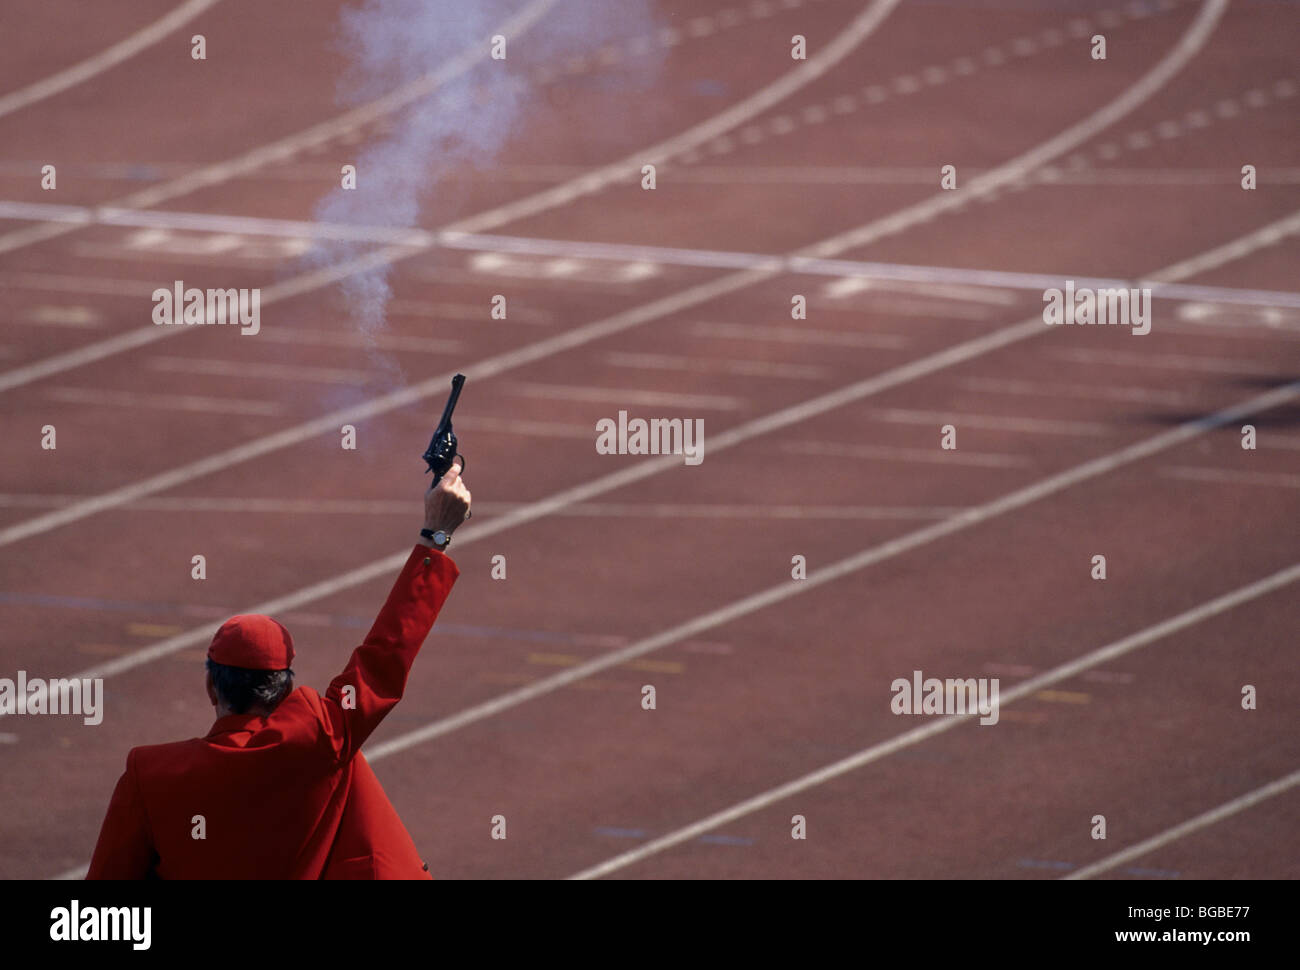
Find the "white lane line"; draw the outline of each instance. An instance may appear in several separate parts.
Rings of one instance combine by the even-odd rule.
[[[0,392],[78,367],[133,348],[145,346],[159,340],[192,332],[194,327],[140,326],[104,340],[89,344],[0,373]],[[396,250],[384,249],[354,259],[261,288],[260,306],[265,307],[288,298],[317,289],[360,272],[392,262],[396,257]]]
[[[1300,318],[1294,323],[1289,321],[1282,323],[1272,322],[1266,319],[1240,319],[1213,320],[1194,320],[1187,324],[1162,322],[1160,328],[1162,333],[1176,333],[1214,339],[1244,339],[1274,341],[1300,341]]]
[[[958,427],[969,427],[1030,433],[1094,436],[1107,436],[1113,433],[1113,429],[1103,424],[1091,422],[1080,422],[1007,416],[970,414],[964,411],[954,413],[905,409],[873,409],[866,413],[871,420],[891,423],[933,425],[936,430],[943,424],[951,423]]]
[[[1233,310],[1225,311],[1206,302],[1191,301],[1178,308],[1173,322],[1175,330],[1182,323],[1189,332],[1201,327],[1219,328],[1238,335],[1255,336],[1244,328],[1249,327],[1264,329],[1271,332],[1268,336],[1280,336],[1295,337],[1300,336],[1300,314],[1289,312],[1279,307],[1266,307],[1250,310]]]
[[[983,321],[995,316],[995,310],[987,306],[924,297],[891,295],[881,290],[898,289],[898,285],[882,287],[866,277],[849,277],[826,285],[821,293],[824,298],[837,301],[864,294],[853,302],[859,306],[868,307],[875,315],[919,317],[929,319],[959,319]]]
[[[435,235],[427,230],[411,228],[281,219],[250,216],[168,210],[138,210],[107,204],[94,207],[12,200],[0,201],[0,218],[65,223],[75,226],[104,226],[261,236],[299,240],[347,241],[410,245],[427,245]],[[187,255],[210,255],[230,250],[230,239],[208,242],[204,248],[193,247]],[[156,249],[166,238],[159,233],[159,240],[149,240]]]
[[[1278,487],[1300,488],[1300,474],[1235,471],[1219,468],[1188,466],[1175,466],[1161,471],[1164,475],[1180,479],[1237,484],[1247,484]]]
[[[369,377],[366,372],[346,369],[281,364],[257,361],[245,361],[163,356],[150,358],[146,365],[153,370],[172,373],[188,373],[229,377],[263,379],[277,381],[305,381],[353,385],[365,384]]]
[[[91,307],[80,305],[45,305],[33,306],[22,315],[23,322],[28,322],[41,326],[73,327],[82,329],[103,327],[103,315]]]
[[[1176,391],[1156,390],[1144,387],[1038,382],[1018,380],[1007,378],[985,378],[974,377],[960,379],[955,382],[959,387],[982,392],[1057,398],[1063,396],[1080,397],[1091,400],[1104,399],[1131,402],[1156,403],[1177,406],[1186,404],[1190,399],[1189,395]]]
[[[220,0],[187,0],[157,20],[108,48],[79,63],[23,88],[0,97],[0,118],[84,82],[133,56],[140,51],[150,46],[216,4]]]
[[[204,238],[172,236],[169,247],[132,249],[131,240],[106,242],[77,241],[56,258],[76,262],[116,261],[126,263],[138,263],[147,251],[150,265],[170,283],[182,271],[181,267],[196,267],[192,271],[210,277],[228,270],[264,270],[269,267],[282,265],[285,260],[303,258],[310,249],[310,244],[282,242],[274,247],[251,245],[252,241],[228,235],[214,235]],[[199,252],[205,244],[214,247],[212,252]],[[178,269],[165,268],[169,263]]]
[[[991,307],[976,305],[963,305],[937,300],[930,300],[911,297],[893,297],[883,296],[877,293],[869,295],[862,303],[874,312],[883,315],[919,317],[927,319],[955,319],[981,321],[989,320],[996,315]]]
[[[952,450],[944,451],[936,447],[932,449],[912,449],[896,447],[861,445],[833,442],[799,441],[788,443],[782,446],[783,451],[793,454],[866,459],[873,461],[892,461],[999,468],[1014,468],[1031,466],[1033,462],[1025,456]]]
[[[1173,370],[1217,374],[1237,374],[1263,376],[1276,374],[1279,366],[1248,360],[1237,360],[1220,357],[1179,354],[1153,354],[1124,351],[1096,350],[1081,348],[1052,348],[1046,355],[1054,358],[1073,362],[1091,364],[1103,364],[1162,370]]]
[[[27,272],[0,273],[0,283],[9,288],[44,290],[72,293],[85,293],[142,298],[148,297],[157,286],[157,281],[110,279]]]
[[[690,331],[694,336],[751,341],[768,341],[788,343],[875,348],[898,349],[907,345],[907,339],[899,335],[882,333],[842,332],[822,329],[727,323],[701,322],[692,325]]]
[[[1193,257],[1184,262],[1179,264],[1174,268],[1178,270],[1178,275],[1185,277],[1197,274],[1203,271],[1201,267],[1201,257]],[[1283,237],[1279,235],[1279,241]]]
[[[476,432],[497,433],[518,436],[536,436],[594,440],[595,433],[594,426],[589,424],[576,424],[552,421],[540,421],[467,415],[457,425]]]
[[[732,411],[744,408],[745,400],[733,396],[681,394],[656,390],[645,390],[617,387],[597,387],[589,385],[556,385],[527,382],[513,382],[502,385],[502,392],[549,400],[569,400],[629,405],[697,408]]]
[[[84,225],[107,225],[299,239],[342,239],[416,249],[443,248],[490,254],[518,254],[558,259],[591,260],[706,268],[747,269],[778,268],[787,273],[834,277],[863,290],[880,281],[922,285],[926,296],[953,294],[954,299],[978,299],[1005,306],[1012,297],[986,291],[1006,289],[1040,293],[1070,278],[1079,288],[1151,288],[1153,298],[1300,308],[1300,292],[1243,288],[1181,285],[1149,280],[1094,278],[1071,273],[1047,274],[814,258],[804,256],[512,236],[444,230],[438,231],[372,225],[368,226],[202,213],[121,210],[105,207],[99,209],[0,200],[0,218],[60,219]],[[154,284],[140,283],[150,291]]]
[[[940,519],[962,511],[962,507],[936,506],[821,506],[718,505],[614,503],[581,503],[555,513],[560,516],[633,518],[661,518],[736,519],[754,521],[766,518],[801,520],[895,521]],[[522,509],[524,505],[507,506],[502,504],[498,511]],[[404,504],[404,514],[409,513],[410,501]]]
[[[1132,132],[1125,137],[1125,147],[1132,150],[1144,149],[1156,144],[1155,139],[1167,140],[1209,127],[1214,120],[1206,109],[1194,109],[1187,112],[1183,121],[1165,120],[1145,130]],[[1096,147],[1095,154],[1098,159],[1108,161],[1118,157],[1123,150],[1111,141]],[[1236,116],[1240,113],[1233,99],[1220,99],[1216,113],[1220,119],[1228,119]],[[1249,91],[1245,98],[1249,106],[1259,108],[1268,103],[1266,95],[1262,101],[1259,96],[1262,92],[1255,91],[1256,97],[1252,100]],[[1087,166],[1087,159],[1083,156],[1081,164]]]
[[[759,520],[765,518],[801,520],[864,521],[931,520],[945,518],[961,512],[966,507],[950,506],[803,506],[611,503],[579,503],[554,512],[558,517],[679,518]],[[207,512],[253,514],[407,516],[411,511],[410,499],[332,500],[266,498],[156,497],[129,504],[126,508],[136,511],[183,513]],[[58,507],[78,500],[78,495],[21,494],[0,494],[0,508]],[[527,508],[527,503],[479,501],[475,508],[486,516],[512,513]]]
[[[386,304],[389,317],[411,316],[428,317],[439,319],[484,321],[487,316],[487,308],[482,304],[472,304],[447,302],[395,299]],[[537,308],[521,307],[517,303],[510,306],[510,321],[544,325],[554,322],[554,313]]]
[[[1206,827],[1210,826],[1275,796],[1282,794],[1300,784],[1300,769],[1219,806],[1139,843],[1062,877],[1063,880],[1082,880],[1091,878],[1144,855]]]
[[[1291,450],[1300,450],[1300,438],[1278,436],[1270,434],[1265,436],[1258,444],[1260,448],[1273,448]]]
[[[835,40],[782,77],[737,104],[671,138],[566,183],[444,227],[444,232],[477,232],[565,204],[627,177],[647,162],[658,161],[699,144],[769,108],[828,71],[868,37],[900,0],[876,0],[837,34]],[[407,88],[310,130],[167,184],[110,203],[117,208],[140,208],[232,178],[266,163],[288,157],[307,144],[325,141],[358,113],[394,110],[390,101],[420,97],[459,70],[466,69],[490,50],[486,41],[457,58],[430,77],[437,83],[417,82],[418,96]],[[152,327],[140,329],[0,374],[0,392],[172,335],[191,332],[191,328]],[[326,270],[300,276],[264,290],[261,304],[311,291],[365,269],[389,264],[425,250],[415,246],[389,248]],[[62,234],[67,228],[55,223],[0,235],[0,253]],[[536,0],[500,33],[515,37],[555,0]]]
[[[232,159],[205,167],[168,182],[139,191],[107,203],[118,208],[144,208],[227,181],[271,163],[287,159],[312,146],[324,144],[354,127],[391,113],[427,96],[451,80],[467,71],[490,54],[489,37],[482,37],[432,72],[379,98],[305,130],[254,149]],[[77,227],[50,223],[0,235],[0,253],[63,235]],[[493,31],[514,38],[528,30],[557,0],[532,0],[527,6]]]
[[[465,343],[461,340],[374,333],[333,332],[306,328],[295,327],[291,329],[272,328],[259,331],[258,338],[264,341],[293,344],[299,346],[325,346],[451,354],[461,352],[465,349]]]
[[[942,299],[946,301],[967,304],[974,302],[997,308],[1005,308],[1019,303],[1021,299],[1019,295],[999,286],[968,284],[956,278],[960,271],[953,275],[953,282],[946,283],[931,279],[921,282],[898,279],[887,279],[880,276],[853,276],[827,285],[827,290],[835,286],[864,283],[873,291],[896,292]],[[878,264],[886,268],[886,272],[899,273],[906,269],[922,271],[940,269],[936,267],[905,267],[900,264]],[[834,275],[834,267],[842,265],[847,261],[828,261],[825,270],[819,275]],[[875,264],[862,264],[863,271]]]
[[[445,392],[450,372],[374,399],[355,407],[341,410],[103,494],[80,504],[0,530],[0,546],[42,533],[154,492],[166,490],[204,475],[328,432],[334,433],[341,424],[362,420]],[[716,279],[464,368],[467,379],[479,380],[628,329],[772,278],[780,271],[776,268],[745,270]],[[1208,0],[1174,49],[1128,91],[1067,131],[1075,141],[1089,137],[1096,127],[1093,120],[1104,117],[1113,121],[1139,104],[1129,95],[1140,88],[1148,98],[1161,84],[1198,51],[1222,13],[1226,0]],[[822,256],[839,254],[841,246],[856,244],[878,230],[892,232],[933,217],[935,205],[945,205],[942,194],[800,252]],[[318,281],[346,277],[358,267],[372,266],[398,258],[389,248],[346,263],[267,288],[261,300],[264,305],[276,296],[320,285]],[[1264,243],[1257,240],[1278,241],[1300,224],[1299,212],[1200,256],[1197,267],[1214,265],[1224,252],[1237,259]],[[957,357],[975,347],[991,349],[1044,331],[1040,317],[958,346]],[[1028,159],[1046,160],[1037,148],[982,176],[990,186],[998,183],[1005,173],[1018,171]],[[926,374],[930,362],[947,359],[944,352],[892,372],[896,374]],[[123,335],[123,341],[147,342],[157,330],[185,333],[191,328],[154,328]],[[1075,143],[1058,135],[1047,143],[1064,152]],[[1177,275],[1167,271],[1158,275],[1169,281]],[[52,357],[32,367],[51,366]],[[7,375],[0,377],[0,391],[5,388]]]
[[[896,736],[785,784],[773,788],[637,848],[573,875],[570,879],[592,879],[604,876],[804,791],[822,784],[978,718],[976,714],[942,716],[923,726]],[[1300,578],[1300,562],[1269,576],[1095,650],[1022,683],[1001,694],[1000,705],[1009,704],[1103,664],[1289,584]]]
[[[117,406],[158,410],[185,410],[205,413],[273,416],[284,413],[284,407],[279,402],[191,395],[144,393],[90,388],[52,387],[46,390],[45,396],[52,400],[80,404]]]
[[[674,370],[709,373],[721,373],[784,379],[820,380],[828,376],[827,368],[814,365],[802,365],[778,361],[746,360],[731,358],[722,360],[676,355],[626,352],[615,351],[601,355],[602,362],[615,367],[658,370]]]

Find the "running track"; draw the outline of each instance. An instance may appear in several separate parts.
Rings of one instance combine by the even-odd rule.
[[[36,91],[0,118],[0,395],[0,671],[106,677],[106,720],[0,717],[0,876],[76,875],[85,864],[128,747],[205,732],[201,658],[212,628],[231,612],[271,609],[296,632],[303,682],[327,683],[375,612],[409,539],[418,505],[418,455],[454,370],[470,375],[458,426],[478,513],[451,550],[464,574],[395,711],[368,746],[368,756],[438,877],[1296,878],[1300,751],[1296,740],[1300,314],[1293,291],[1300,212],[1295,11],[1273,2],[956,3],[820,0],[655,3],[650,23],[581,44],[557,38],[578,0],[510,6],[508,83],[477,40],[412,92],[383,92],[348,116],[334,101],[333,5],[153,2],[69,36],[58,4],[34,4],[7,34],[0,93]],[[418,240],[369,224],[345,267],[326,273],[302,263],[316,204],[365,147],[392,137],[395,105],[461,78],[525,89],[529,107],[491,161],[446,171],[421,212]],[[1043,326],[1040,288],[978,282],[979,270],[1214,286],[1203,298],[1156,299],[1152,332]],[[262,334],[151,325],[149,292],[171,282],[264,288]],[[889,683],[918,669],[933,677],[999,677],[1004,701],[997,726],[891,714]],[[594,423],[618,412],[705,419],[704,464],[594,454]],[[373,264],[391,265],[393,297],[373,348],[351,322],[335,278]],[[807,273],[788,260],[716,266],[718,252],[846,261]],[[194,70],[187,38],[199,31],[219,54]],[[42,80],[83,62],[94,77],[66,87]],[[919,283],[880,266],[944,267]],[[58,164],[59,190],[41,192],[36,172]],[[357,425],[359,450],[338,448],[341,424]],[[808,37],[808,62],[788,58],[794,33]],[[938,190],[944,164],[957,166],[959,191]],[[643,162],[659,166],[655,192],[639,188]],[[1086,56],[1094,33],[1108,37],[1107,61]],[[495,293],[509,296],[507,321],[487,316]],[[1241,165],[1257,165],[1259,189],[1241,191]],[[791,295],[807,296],[808,320],[790,320]],[[938,448],[943,424],[957,426],[958,450]],[[44,424],[58,427],[58,449],[38,448]],[[1242,685],[1258,688],[1258,710],[1241,710]],[[657,710],[640,709],[642,685],[656,685]],[[207,556],[208,579],[189,578],[194,554]],[[1107,816],[1108,840],[1090,838],[1093,815]],[[1088,578],[1095,554],[1108,559],[1106,581]],[[1239,447],[1244,423],[1257,427],[1258,449]],[[791,580],[793,555],[807,557],[808,580]],[[792,815],[806,817],[808,839],[790,839]],[[508,839],[489,837],[496,814],[507,816]],[[140,34],[121,59],[96,56]]]

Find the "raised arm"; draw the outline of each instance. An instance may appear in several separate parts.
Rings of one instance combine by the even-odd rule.
[[[459,573],[455,563],[424,534],[411,552],[375,622],[362,644],[355,650],[343,672],[332,681],[322,701],[329,736],[339,761],[351,758],[403,694],[409,671]],[[425,530],[449,536],[469,515],[471,496],[460,477],[461,465],[455,464],[425,495]]]

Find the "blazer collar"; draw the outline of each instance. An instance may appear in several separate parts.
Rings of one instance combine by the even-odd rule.
[[[250,713],[232,714],[219,718],[215,721],[206,737],[211,738],[215,736],[228,734],[247,729],[255,722],[265,720],[264,716]]]

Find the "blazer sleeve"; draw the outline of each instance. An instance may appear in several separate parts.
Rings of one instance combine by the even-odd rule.
[[[452,560],[441,551],[417,544],[408,558],[374,624],[361,645],[356,648],[343,672],[334,678],[321,701],[327,736],[339,761],[349,760],[403,695],[409,670],[460,572]]]
[[[126,769],[118,782],[113,794],[86,877],[89,880],[139,880],[149,878],[157,860],[148,819],[138,783],[135,764],[135,750],[128,753]]]

